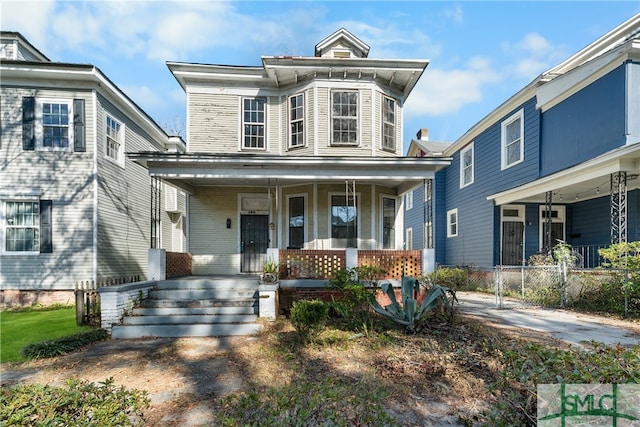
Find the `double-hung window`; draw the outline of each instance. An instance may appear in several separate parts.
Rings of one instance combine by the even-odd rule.
[[[297,94],[289,98],[289,105],[290,137],[290,148],[304,146],[304,94]]]
[[[472,142],[460,151],[460,188],[462,188],[473,183],[474,181],[474,146],[473,142]]]
[[[405,194],[405,210],[407,211],[413,209],[413,191],[410,191]]]
[[[71,146],[70,142],[73,141],[73,130],[72,101],[68,100],[53,100],[39,99],[36,106],[36,117],[41,118],[41,126],[37,131],[38,140],[40,143],[38,148],[43,150],[62,151],[70,150]]]
[[[502,148],[501,160],[502,170],[524,161],[524,114],[523,110],[521,110],[503,122],[501,126],[501,144]]]
[[[124,166],[124,125],[109,115],[106,115],[105,125],[106,123],[106,136],[105,153],[108,158]]]
[[[458,214],[458,209],[452,209],[447,212],[447,237],[456,237],[458,234],[459,221]]]
[[[334,145],[358,145],[358,93],[355,91],[333,91],[331,94],[331,110],[332,136],[331,140]]]
[[[51,237],[51,218],[52,202],[49,200],[16,200],[14,201],[5,201],[4,206],[4,252],[9,253],[27,253],[52,252]]]
[[[86,152],[85,133],[85,99],[66,99],[22,97],[22,143],[24,151],[71,151]]]
[[[395,151],[396,147],[395,132],[395,100],[387,97],[383,97],[382,120],[382,148],[386,150]]]
[[[266,98],[243,98],[243,148],[248,149],[264,149],[265,146],[266,109]]]

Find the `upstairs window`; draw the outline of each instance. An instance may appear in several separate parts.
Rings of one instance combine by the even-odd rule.
[[[472,143],[460,151],[460,188],[462,188],[473,183],[474,181],[474,144]]]
[[[266,103],[266,98],[245,98],[243,101],[243,148],[250,149],[265,149]]]
[[[105,153],[108,158],[124,166],[124,126],[118,121],[107,114],[105,122],[106,124],[106,134]]]
[[[85,134],[85,103],[83,99],[63,99],[22,97],[22,142],[24,151],[71,151],[82,152],[86,151]]]
[[[290,141],[290,147],[299,147],[304,146],[304,94],[298,94],[289,98]]]
[[[354,91],[334,91],[332,94],[332,109],[331,113],[332,125],[332,144],[337,145],[357,145],[358,141],[358,93]]]
[[[405,210],[407,211],[413,209],[413,191],[411,191],[405,194]]]
[[[524,122],[523,118],[524,114],[523,110],[521,110],[509,118],[502,123],[501,130],[502,149],[501,160],[502,169],[506,169],[523,161],[524,159]]]
[[[395,151],[396,147],[395,132],[396,129],[395,124],[395,100],[385,97],[383,98],[382,121],[383,125],[382,132],[382,148],[386,150]]]

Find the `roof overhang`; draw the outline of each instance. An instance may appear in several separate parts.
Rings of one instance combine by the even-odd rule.
[[[424,180],[434,178],[435,172],[451,164],[451,158],[419,158],[397,157],[380,158],[364,157],[301,157],[258,155],[219,155],[199,153],[164,153],[142,152],[127,154],[130,159],[147,168],[151,176],[161,178],[191,193],[195,192],[198,186],[253,186],[292,185],[324,182],[328,183],[354,180],[358,183],[377,184],[393,188],[398,195],[408,191],[422,184]]]
[[[627,176],[636,176],[626,184],[629,190],[640,188],[640,179],[636,179],[640,173],[640,141],[633,144],[614,150],[588,161],[521,186],[488,196],[487,199],[494,201],[495,205],[502,205],[514,203],[545,203],[545,193],[550,191],[554,193],[554,203],[572,203],[601,196],[608,193],[610,189],[610,175],[619,172],[627,172]]]

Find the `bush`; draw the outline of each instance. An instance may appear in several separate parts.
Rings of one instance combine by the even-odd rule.
[[[106,339],[108,335],[106,331],[102,329],[94,329],[92,330],[52,340],[42,341],[30,344],[24,347],[21,352],[23,357],[30,359],[37,359],[53,357],[68,353],[86,345]]]
[[[457,268],[439,268],[436,270],[421,277],[420,281],[428,286],[428,287],[435,284],[451,289],[455,291],[460,290],[468,290],[469,276],[469,271],[466,269],[455,267]]]
[[[64,387],[56,387],[34,384],[28,385],[24,384],[3,388],[0,394],[0,419],[8,425],[97,426],[127,426],[142,425],[142,411],[149,406],[149,400],[145,391],[127,390],[122,386],[118,388],[113,385],[113,379],[110,378],[98,384],[75,380],[68,380]]]
[[[334,289],[339,291],[341,296],[329,303],[331,312],[344,319],[348,322],[348,328],[357,331],[362,330],[366,334],[372,327],[371,312],[369,308],[371,303],[375,302],[375,294],[377,290],[377,282],[380,276],[384,275],[385,270],[370,266],[363,266],[351,269],[342,269],[335,272],[331,280],[327,283],[327,287]]]
[[[324,330],[329,310],[329,305],[323,301],[319,300],[301,300],[293,303],[290,314],[290,321],[305,342],[314,339]]]

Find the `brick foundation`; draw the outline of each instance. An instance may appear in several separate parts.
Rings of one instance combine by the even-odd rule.
[[[72,305],[75,304],[74,290],[0,290],[0,308],[17,307],[22,307],[36,305],[41,305],[46,306],[56,304]]]

